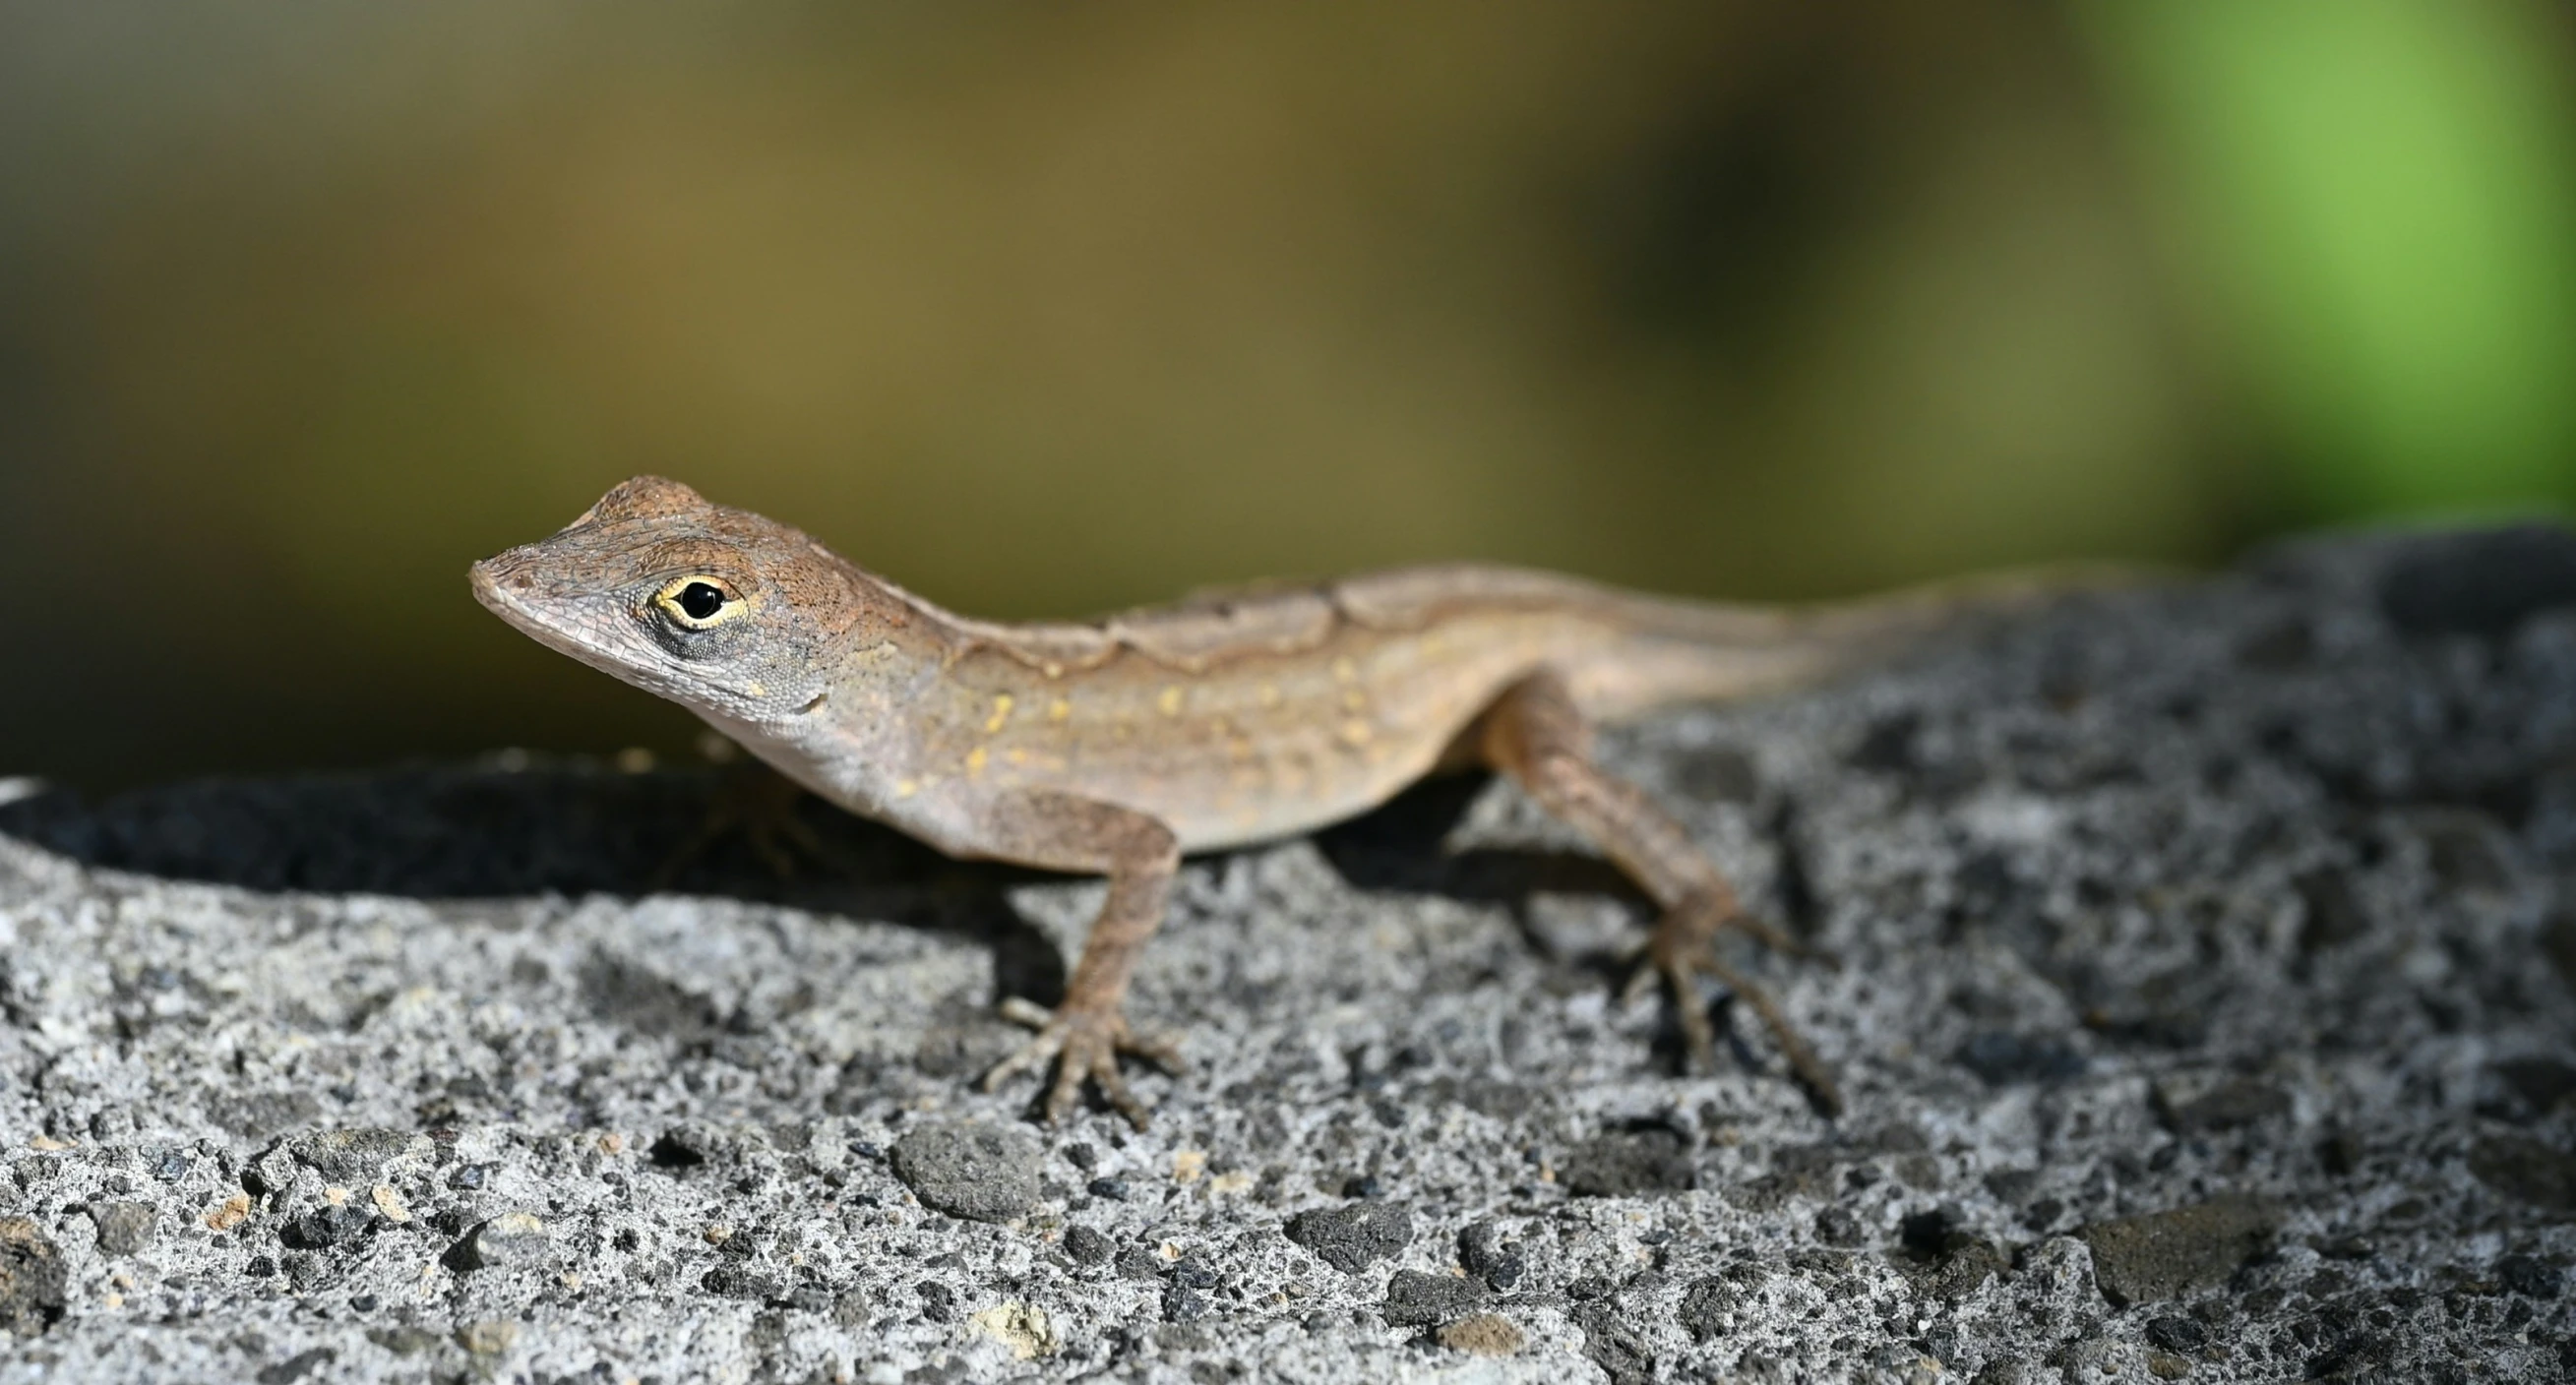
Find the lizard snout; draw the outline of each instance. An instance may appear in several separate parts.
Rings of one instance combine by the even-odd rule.
[[[505,617],[523,612],[525,595],[537,583],[525,560],[512,561],[520,556],[518,549],[473,562],[469,569],[469,582],[479,603]]]

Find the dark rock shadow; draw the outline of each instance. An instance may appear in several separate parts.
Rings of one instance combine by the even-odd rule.
[[[1445,840],[1490,781],[1489,773],[1442,775],[1420,782],[1371,813],[1319,831],[1314,840],[1334,870],[1355,889],[1438,895],[1466,901],[1510,906],[1525,932],[1531,930],[1526,908],[1532,896],[1542,894],[1586,894],[1613,897],[1648,915],[1652,904],[1614,864],[1598,855],[1558,850],[1478,847],[1455,851],[1445,850]]]
[[[1010,906],[1006,890],[1054,876],[1008,866],[954,861],[905,836],[802,795],[793,804],[792,873],[784,875],[745,831],[707,835],[710,819],[745,770],[708,767],[626,772],[591,761],[539,759],[527,763],[413,766],[366,774],[200,780],[134,790],[92,802],[63,790],[0,804],[0,833],[93,867],[271,893],[370,893],[435,900],[602,893],[638,897],[662,890],[775,903],[879,919],[971,938],[994,949],[997,992],[1051,1004],[1061,997],[1067,966],[1057,947]],[[1317,834],[1327,860],[1353,887],[1503,904],[1538,945],[1526,907],[1534,894],[1609,895],[1646,914],[1649,903],[1608,860],[1578,852],[1485,848],[1446,852],[1442,843],[1490,777],[1470,774],[1429,779],[1376,811]],[[1577,959],[1607,974],[1616,964],[1605,957]]]
[[[589,760],[539,758],[522,764],[419,765],[363,774],[200,780],[133,790],[93,802],[59,789],[0,805],[0,833],[93,867],[271,893],[372,893],[433,900],[603,893],[635,897],[666,890],[847,913],[970,938],[993,948],[997,992],[1051,1004],[1062,996],[1067,964],[1056,946],[1011,907],[1006,890],[1052,876],[1011,866],[953,861],[912,839],[804,796],[794,801],[793,873],[784,875],[745,831],[707,835],[711,816],[745,770],[702,767],[626,772]],[[1353,887],[1503,904],[1541,948],[1527,909],[1534,894],[1609,895],[1646,914],[1649,903],[1608,860],[1578,852],[1484,848],[1444,851],[1443,842],[1490,777],[1470,774],[1429,779],[1376,811],[1317,834],[1326,859]],[[1609,974],[1617,964],[1603,956],[1576,960]]]
[[[1045,875],[1006,866],[955,862],[902,835],[802,796],[791,807],[800,841],[784,876],[744,832],[707,833],[734,770],[703,768],[628,773],[590,762],[540,760],[519,768],[490,765],[408,767],[361,775],[202,780],[136,790],[91,803],[68,791],[50,791],[0,805],[0,833],[93,867],[264,892],[371,893],[435,900],[603,893],[638,897],[661,890],[792,905],[969,937],[993,948],[998,992],[1052,1004],[1062,994],[1066,965],[1051,941],[1017,914],[1004,892]]]

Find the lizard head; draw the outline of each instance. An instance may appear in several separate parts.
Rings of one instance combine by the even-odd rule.
[[[712,718],[771,725],[819,705],[832,669],[869,624],[902,618],[861,574],[802,533],[754,514],[711,504],[684,485],[657,477],[638,477],[616,487],[559,533],[473,564],[470,577],[478,600],[511,625],[549,647]]]

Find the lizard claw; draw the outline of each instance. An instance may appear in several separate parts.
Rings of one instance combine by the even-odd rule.
[[[1038,1030],[1033,1039],[985,1073],[979,1087],[989,1093],[1019,1074],[1053,1065],[1055,1073],[1040,1107],[1044,1120],[1054,1125],[1074,1106],[1085,1078],[1097,1086],[1112,1107],[1140,1131],[1149,1126],[1148,1110],[1127,1085],[1117,1061],[1121,1053],[1139,1056],[1178,1076],[1186,1068],[1177,1043],[1172,1036],[1146,1036],[1131,1031],[1116,1008],[1067,1005],[1052,1011],[1014,996],[1001,1003],[1002,1016]]]
[[[1844,1109],[1839,1090],[1827,1068],[1789,1022],[1768,994],[1724,961],[1714,945],[1717,935],[1730,928],[1743,931],[1779,951],[1832,963],[1833,958],[1741,913],[1718,914],[1706,903],[1686,900],[1659,919],[1625,990],[1627,1001],[1642,999],[1659,978],[1667,988],[1692,1066],[1705,1072],[1717,1068],[1715,1031],[1698,996],[1697,979],[1703,975],[1718,982],[1754,1011],[1772,1035],[1798,1080],[1807,1088],[1817,1107],[1830,1118]]]

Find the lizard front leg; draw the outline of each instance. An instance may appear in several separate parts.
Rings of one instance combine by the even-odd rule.
[[[1047,792],[1014,792],[989,805],[985,826],[998,855],[1053,869],[1107,874],[1110,889],[1066,987],[1065,999],[1051,1012],[1017,997],[1004,1000],[1003,1014],[1039,1029],[1033,1040],[987,1072],[980,1086],[990,1092],[1015,1075],[1053,1063],[1056,1071],[1041,1108],[1051,1124],[1072,1107],[1086,1078],[1095,1083],[1112,1106],[1140,1130],[1148,1124],[1146,1109],[1127,1086],[1118,1067],[1118,1054],[1133,1053],[1177,1074],[1183,1067],[1176,1043],[1168,1038],[1148,1038],[1131,1031],[1122,1013],[1123,998],[1137,957],[1162,920],[1179,857],[1175,833],[1151,815],[1070,795]]]
[[[1704,1067],[1714,1065],[1714,1035],[1696,994],[1696,977],[1705,973],[1730,989],[1760,1017],[1825,1115],[1839,1114],[1842,1101],[1830,1074],[1767,995],[1727,964],[1714,946],[1721,931],[1735,929],[1784,952],[1807,950],[1745,912],[1723,874],[1695,848],[1685,831],[1641,790],[1606,773],[1593,762],[1590,730],[1561,675],[1543,670],[1513,685],[1485,712],[1475,732],[1475,748],[1492,767],[1514,778],[1540,805],[1590,836],[1664,911],[1648,943],[1646,981],[1659,974],[1666,982],[1693,1059]]]

